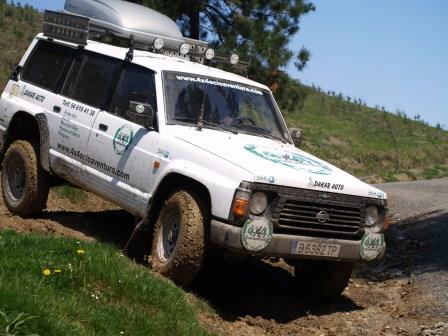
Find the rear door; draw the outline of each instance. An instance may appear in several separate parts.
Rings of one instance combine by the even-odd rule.
[[[84,50],[77,50],[58,98],[57,106],[59,121],[57,128],[52,131],[54,135],[52,146],[55,152],[53,156],[52,165],[53,170],[66,179],[88,188],[86,184],[87,177],[85,168],[89,161],[87,153],[87,144],[92,128],[101,108],[108,104],[111,88],[122,67],[122,61],[117,59]]]

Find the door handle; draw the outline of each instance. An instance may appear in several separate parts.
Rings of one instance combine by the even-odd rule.
[[[61,111],[61,107],[59,106],[55,106],[57,105],[53,106],[53,111],[56,113],[60,113]]]
[[[103,131],[107,131],[108,130],[108,126],[104,124],[100,123],[99,126],[99,130]]]

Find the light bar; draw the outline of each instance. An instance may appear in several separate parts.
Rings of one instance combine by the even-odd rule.
[[[84,17],[46,10],[44,17],[44,25],[43,32],[45,36],[58,39],[84,46],[87,45],[88,34],[89,30],[89,19]]]
[[[45,11],[43,32],[45,36],[73,43],[82,46],[86,46],[88,39],[122,47],[129,46],[129,37],[122,36],[118,35],[104,27],[98,25],[87,17],[52,11]],[[184,43],[179,44],[175,44],[156,34],[147,34],[147,37],[133,40],[133,49],[154,52],[163,54],[167,56],[185,59],[203,64],[206,60],[215,63],[231,64],[232,69],[246,76],[249,63],[240,61],[238,54],[233,54],[229,57],[218,56],[207,42],[184,37]]]

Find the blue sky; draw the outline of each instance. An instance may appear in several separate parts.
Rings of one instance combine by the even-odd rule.
[[[421,1],[397,0],[372,0],[368,1],[350,0],[337,1],[327,0],[314,0],[317,10],[302,18],[299,32],[290,44],[291,49],[298,50],[303,46],[307,47],[313,55],[305,71],[299,72],[291,64],[287,71],[294,77],[306,84],[315,84],[326,90],[331,90],[362,99],[372,106],[378,105],[386,107],[389,111],[404,110],[410,118],[419,113],[424,120],[434,125],[438,122],[448,127],[448,1],[442,0]],[[21,3],[26,2],[38,8],[62,9],[64,0],[28,0]]]

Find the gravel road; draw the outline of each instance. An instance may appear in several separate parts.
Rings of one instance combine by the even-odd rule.
[[[381,184],[375,185],[388,194],[388,201],[390,209],[390,213],[393,215],[399,213],[402,220],[442,210],[448,210],[448,178],[447,178],[424,181],[400,182]]]

